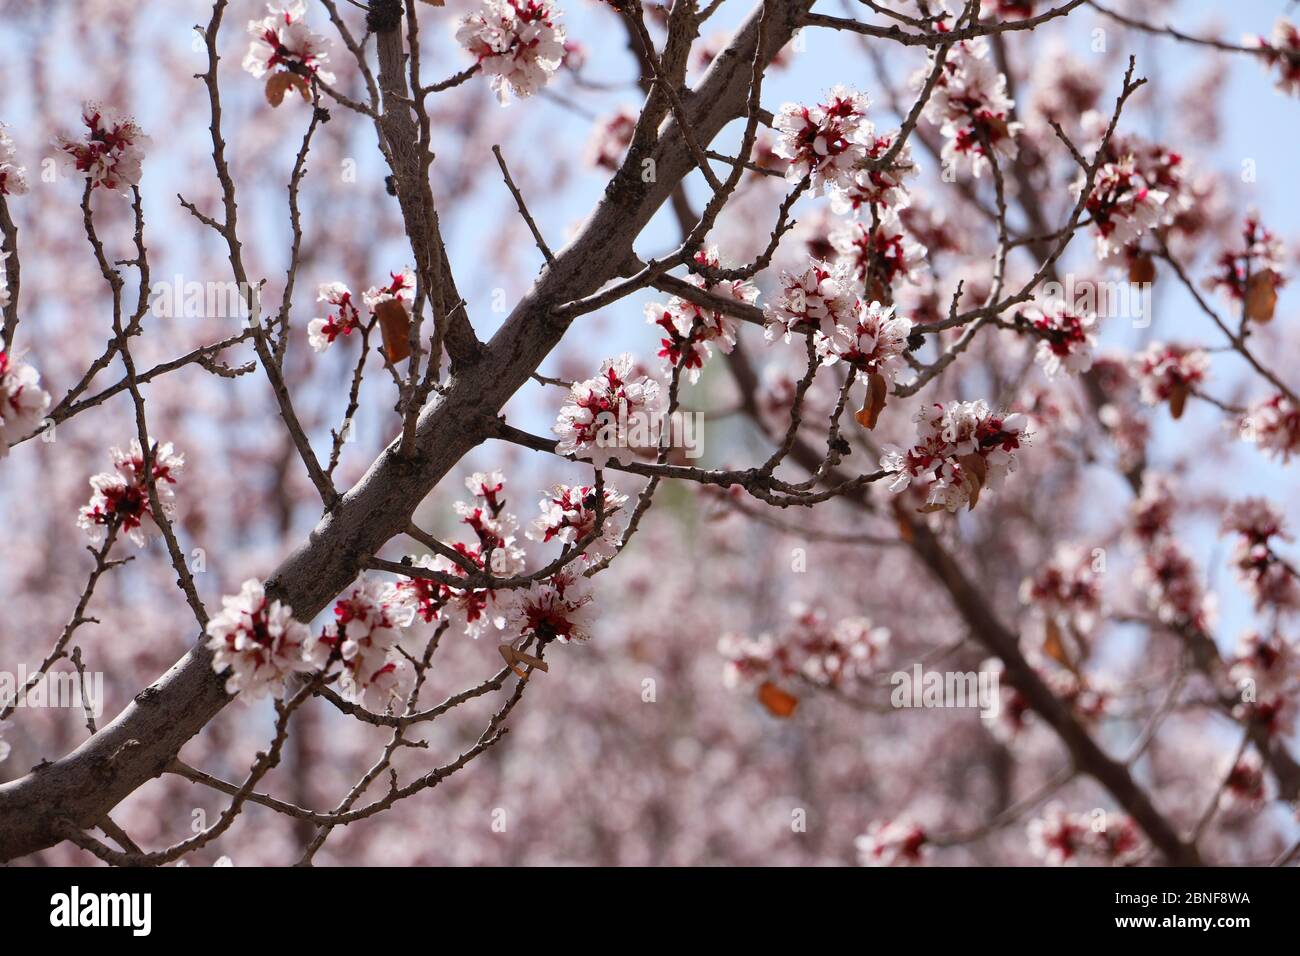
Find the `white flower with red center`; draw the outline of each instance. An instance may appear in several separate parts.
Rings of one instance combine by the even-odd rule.
[[[898,493],[916,482],[925,494],[925,511],[945,510],[954,512],[965,506],[973,509],[984,487],[997,490],[1007,475],[1015,470],[1015,454],[1027,439],[1027,418],[1021,413],[993,414],[985,402],[981,400],[921,407],[913,417],[919,428],[916,445],[905,451],[890,448],[881,458],[881,467],[896,474],[888,490]]]
[[[1300,410],[1288,397],[1279,393],[1271,398],[1257,403],[1249,408],[1240,425],[1240,431],[1242,438],[1255,444],[1268,456],[1287,464],[1293,454],[1300,453]]]
[[[1140,384],[1140,395],[1143,402],[1152,406],[1168,402],[1175,418],[1180,417],[1187,398],[1205,381],[1210,365],[1209,355],[1204,349],[1177,344],[1154,342],[1134,360],[1134,373]]]
[[[4,124],[0,124],[0,195],[18,195],[25,194],[28,190],[28,184],[26,178],[26,168],[15,163],[16,155],[14,144],[7,132]]]
[[[1267,40],[1262,37],[1246,37],[1248,42],[1267,52],[1266,59],[1269,64],[1276,67],[1278,71],[1276,88],[1287,95],[1300,95],[1300,29],[1285,18],[1279,18],[1270,36]]]
[[[640,114],[635,108],[624,106],[615,113],[599,122],[592,134],[587,146],[586,157],[588,163],[594,167],[606,169],[612,172],[618,169],[620,162],[630,143]]]
[[[477,554],[492,564],[492,573],[499,575],[516,573],[523,556],[515,544],[513,533],[518,528],[518,520],[513,513],[505,511],[505,500],[503,496],[505,480],[501,472],[495,471],[490,473],[475,473],[466,479],[466,486],[474,497],[471,502],[456,502],[453,507],[463,523],[473,531],[477,540]]]
[[[927,250],[906,232],[896,211],[885,209],[874,222],[856,221],[850,222],[832,232],[829,239],[839,256],[839,262],[849,266],[857,283],[864,285],[867,297],[880,299],[891,297],[892,288],[902,280],[917,285],[923,271],[928,269]]]
[[[40,376],[34,367],[13,357],[10,353],[0,350],[0,459],[7,456],[10,445],[34,432],[43,419],[50,404],[50,395],[40,387]]]
[[[413,679],[413,670],[397,648],[405,630],[412,624],[416,607],[408,594],[394,585],[377,579],[364,577],[334,604],[335,620],[307,640],[305,656],[316,669],[324,668],[332,657],[341,664],[339,685],[342,696],[371,710],[382,712],[392,705],[400,707]]]
[[[737,340],[738,321],[723,311],[699,305],[675,295],[666,304],[650,303],[645,307],[646,322],[663,330],[658,354],[668,371],[681,365],[689,382],[697,382],[703,366],[711,355],[710,343],[715,343],[724,354],[731,353]],[[719,297],[748,305],[756,302],[759,292],[750,280],[728,279],[713,280],[693,272],[687,279],[692,285]],[[697,252],[694,259],[699,266],[714,269],[723,268],[716,246]]]
[[[502,104],[508,103],[511,93],[525,98],[545,86],[565,58],[565,33],[559,22],[559,8],[545,0],[487,0],[480,11],[466,16],[459,23],[455,36],[460,45],[475,58],[483,72],[491,77],[490,84]]]
[[[1240,696],[1240,702],[1233,710],[1238,719],[1251,721],[1261,727],[1270,735],[1291,733],[1296,713],[1297,673],[1296,654],[1287,641],[1275,633],[1268,637],[1252,632],[1244,635],[1239,641],[1234,659],[1229,671],[1229,677]]]
[[[894,306],[884,306],[879,302],[866,303],[858,301],[853,324],[836,326],[832,335],[815,334],[817,352],[828,365],[841,359],[863,372],[880,376],[888,383],[892,383],[904,364],[903,356],[908,352],[908,339],[912,330],[911,319],[894,315]]]
[[[1300,607],[1300,584],[1293,566],[1275,551],[1275,542],[1288,542],[1293,539],[1285,532],[1283,515],[1264,498],[1253,497],[1234,502],[1227,508],[1222,525],[1223,533],[1235,533],[1237,537],[1232,560],[1242,584],[1254,599],[1256,610],[1288,611]]]
[[[546,543],[555,539],[570,547],[592,535],[596,535],[585,547],[585,556],[590,560],[600,560],[615,553],[621,540],[622,524],[620,512],[628,497],[607,486],[599,497],[595,486],[573,486],[557,484],[539,502],[540,514],[526,534],[530,539]],[[601,532],[597,535],[597,504],[603,496]]]
[[[222,610],[211,617],[206,628],[207,648],[213,652],[213,668],[218,674],[230,670],[224,685],[228,694],[244,693],[254,698],[263,697],[268,691],[277,699],[283,698],[285,678],[294,673],[312,670],[313,666],[304,653],[311,636],[309,627],[294,619],[290,606],[267,598],[262,583],[255,578],[243,582],[240,594],[222,597]]]
[[[1247,810],[1258,810],[1265,802],[1265,788],[1266,784],[1262,760],[1257,751],[1251,749],[1234,764],[1225,776],[1223,803],[1226,809]]]
[[[360,327],[360,313],[353,301],[351,292],[344,283],[337,282],[321,283],[318,292],[318,302],[325,302],[333,308],[326,318],[315,318],[308,323],[309,344],[315,352],[322,352],[341,336],[350,335],[353,330]]]
[[[133,439],[128,452],[114,447],[109,452],[114,466],[114,471],[96,474],[89,479],[93,494],[90,500],[80,511],[77,524],[86,531],[93,545],[103,544],[110,525],[115,526],[139,547],[144,547],[149,538],[160,533],[150,497],[148,480],[145,475],[143,451],[138,440]],[[171,487],[184,463],[184,456],[175,454],[171,443],[158,444],[154,452],[151,470],[159,502],[166,518],[172,517],[174,493]]]
[[[308,74],[318,77],[327,84],[333,84],[336,76],[321,67],[329,58],[328,49],[330,44],[327,38],[310,30],[305,23],[306,5],[302,0],[291,0],[282,6],[271,3],[267,4],[268,15],[259,20],[250,20],[247,29],[251,41],[241,66],[255,78],[260,78],[269,73],[286,72],[299,75]]]
[[[962,159],[970,159],[972,175],[978,178],[993,156],[1014,160],[1018,151],[1016,137],[1024,126],[1009,119],[1015,104],[1006,94],[1006,79],[990,61],[988,42],[982,39],[957,43],[949,51],[925,108],[925,118],[939,125],[946,142],[940,157],[948,168],[956,169]],[[933,54],[928,64],[913,76],[913,87],[919,89],[923,87],[933,69]]]
[[[1137,170],[1132,155],[1102,166],[1096,174],[1092,189],[1085,201],[1085,209],[1095,230],[1097,258],[1102,261],[1117,261],[1129,245],[1163,220],[1169,193],[1152,187]],[[1087,182],[1083,174],[1071,187],[1073,195],[1079,196]]]
[[[780,136],[774,147],[775,155],[791,161],[785,173],[788,181],[797,183],[808,176],[815,193],[820,195],[827,187],[847,187],[851,184],[854,170],[866,155],[866,146],[873,141],[874,128],[865,116],[869,103],[865,94],[836,85],[826,103],[810,106],[788,103],[784,104],[775,118],[774,127]]]
[[[1173,516],[1177,499],[1173,483],[1167,476],[1147,471],[1143,477],[1141,493],[1130,507],[1130,522],[1128,530],[1132,537],[1141,544],[1149,544],[1171,532]]]
[[[891,867],[916,865],[923,862],[928,848],[928,838],[925,830],[906,816],[892,821],[875,820],[869,824],[866,833],[856,837],[854,842],[861,865]]]
[[[770,341],[781,335],[788,343],[796,333],[821,332],[829,336],[838,325],[851,325],[854,320],[854,310],[859,296],[851,265],[842,261],[833,265],[813,258],[802,274],[783,272],[780,279],[780,290],[774,302],[765,308],[766,321],[765,336]]]
[[[824,688],[837,688],[868,678],[878,670],[879,661],[890,640],[890,631],[863,617],[844,618],[833,623],[826,613],[796,602],[789,607],[791,621],[775,635],[764,633],[755,638],[726,633],[718,642],[718,651],[724,657],[723,684],[729,688],[758,685],[779,684],[791,691],[801,682]]]
[[[582,576],[562,571],[545,580],[533,582],[529,588],[512,590],[507,598],[504,629],[509,640],[516,641],[534,636],[542,645],[554,640],[564,643],[589,640],[594,618],[589,580]]]
[[[77,139],[61,135],[54,138],[53,145],[65,154],[76,170],[85,174],[93,188],[102,187],[125,194],[140,183],[145,146],[150,140],[132,119],[109,110],[93,102],[88,102],[83,106],[82,119],[88,131],[84,138]]]
[[[1205,279],[1203,285],[1210,290],[1218,290],[1231,300],[1245,303],[1247,316],[1258,321],[1267,321],[1272,318],[1278,290],[1286,284],[1283,269],[1286,252],[1283,243],[1252,214],[1246,217],[1241,233],[1242,239],[1241,247],[1223,250],[1217,258],[1215,272]]]
[[[1030,851],[1051,866],[1073,865],[1079,862],[1080,856],[1086,852],[1090,831],[1087,819],[1069,812],[1060,803],[1054,803],[1046,807],[1043,816],[1030,821],[1027,830]]]
[[[1101,582],[1090,553],[1081,547],[1067,544],[1059,546],[1051,558],[1034,574],[1022,582],[1019,594],[1021,602],[1047,617],[1067,626],[1078,635],[1085,636],[1091,632],[1098,619],[1102,602]]]
[[[698,381],[703,367],[712,353],[704,339],[702,327],[696,327],[696,314],[681,307],[682,300],[674,298],[666,304],[651,302],[646,304],[644,312],[647,323],[656,326],[663,331],[657,356],[662,359],[666,373],[672,370],[680,366],[687,381],[693,384]]]
[[[560,410],[553,432],[559,436],[557,453],[588,460],[601,469],[611,460],[627,461],[637,450],[653,447],[662,412],[663,400],[659,383],[645,375],[635,374],[635,360],[631,354],[624,353],[616,358],[603,360],[596,377],[572,384],[568,398]]]
[[[393,300],[409,303],[414,297],[416,282],[413,270],[408,266],[398,273],[390,273],[390,281],[385,285],[372,287],[365,292],[362,297],[364,305],[372,312],[383,302]]]
[[[838,214],[859,215],[863,209],[903,209],[910,201],[907,188],[904,181],[917,175],[918,168],[913,160],[909,143],[904,143],[887,165],[875,168],[872,163],[880,163],[892,146],[898,133],[869,137],[860,165],[851,171],[847,183],[834,187],[831,192],[831,208]]]
[[[1149,605],[1161,621],[1175,628],[1184,627],[1203,630],[1208,626],[1211,616],[1212,605],[1202,586],[1200,571],[1195,562],[1177,541],[1170,538],[1163,538],[1156,541],[1143,556],[1138,572],[1138,582],[1146,591]]]
[[[453,547],[460,557],[459,561],[443,555],[425,555],[412,561],[412,567],[431,570],[453,578],[470,578],[466,564],[477,574],[506,577],[521,573],[525,566],[525,554],[516,544],[512,533],[517,526],[517,519],[505,509],[505,479],[500,471],[488,473],[475,473],[466,479],[466,485],[475,498],[469,503],[457,502],[455,507],[463,523],[474,532],[476,541],[471,544],[457,542]],[[499,628],[504,624],[499,605],[500,592],[494,589],[468,586],[461,587],[435,580],[415,576],[401,579],[396,586],[420,620],[429,623],[447,622],[476,639],[489,628]]]
[[[1096,318],[1093,313],[1072,308],[1063,301],[1052,299],[1040,306],[1035,304],[1028,305],[1022,312],[1038,339],[1035,358],[1049,378],[1053,378],[1063,370],[1074,375],[1088,371],[1092,365],[1094,349],[1097,343]]]

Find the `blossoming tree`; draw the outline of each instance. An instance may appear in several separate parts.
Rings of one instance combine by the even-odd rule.
[[[97,77],[96,100],[42,83],[43,47],[30,51],[32,114],[0,132],[0,497],[8,527],[2,669],[22,673],[0,705],[0,858],[155,865],[186,862],[469,862],[1256,863],[1295,860],[1298,567],[1291,555],[1284,470],[1300,441],[1284,292],[1293,265],[1278,208],[1257,211],[1205,103],[1165,123],[1173,98],[1209,94],[1146,81],[1137,37],[1276,82],[1268,109],[1295,120],[1300,38],[1289,20],[1240,42],[1089,0],[872,1],[832,15],[809,0],[591,4],[575,16],[550,0],[212,3],[184,58],[176,18],[105,0],[92,6],[122,44],[166,51],[139,67],[148,92]],[[915,666],[992,679],[990,712],[905,713],[890,692]],[[34,702],[55,677],[107,673],[109,696],[65,713]],[[1213,581],[1215,541],[1227,542],[1236,584]],[[75,50],[98,41],[66,26],[40,31]],[[705,423],[690,447],[670,424],[694,415]],[[1205,463],[1233,456],[1253,464],[1231,479]],[[74,119],[41,137],[36,112]],[[1058,45],[1089,36],[1089,63]],[[1215,592],[1233,588],[1237,604],[1220,617]]]

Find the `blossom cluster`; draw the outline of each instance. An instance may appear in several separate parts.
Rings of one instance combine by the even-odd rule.
[[[34,367],[16,358],[4,350],[0,350],[0,458],[7,456],[10,445],[32,433],[41,422],[50,404],[50,395],[40,387],[40,375]],[[0,308],[6,302],[7,291],[0,281]]]
[[[1032,304],[1023,309],[1023,315],[1039,340],[1034,357],[1049,378],[1054,377],[1063,370],[1072,374],[1080,374],[1092,368],[1093,350],[1097,345],[1096,316],[1092,312],[1074,308],[1060,300],[1054,299],[1041,304]]]
[[[924,862],[929,839],[925,830],[907,816],[892,820],[877,820],[870,823],[865,833],[855,838],[855,845],[861,865],[890,867],[915,865]]]
[[[941,157],[946,167],[955,170],[963,158],[970,161],[972,175],[978,178],[995,156],[1010,161],[1019,153],[1016,139],[1024,124],[1009,120],[1016,103],[1007,95],[1007,80],[991,61],[988,41],[980,39],[956,43],[948,52],[923,113],[929,121],[940,125],[940,132],[946,141]],[[922,89],[933,70],[933,54],[931,60],[913,76],[913,88]]]
[[[1300,27],[1284,18],[1279,18],[1269,38],[1257,37],[1247,38],[1247,42],[1252,42],[1260,49],[1266,51],[1266,60],[1278,70],[1276,88],[1285,94],[1292,95],[1300,94]]]
[[[412,562],[413,566],[467,579],[473,574],[514,575],[524,569],[524,554],[513,535],[518,525],[517,517],[505,510],[504,477],[500,472],[474,473],[465,482],[472,495],[470,502],[456,502],[456,509],[462,523],[472,530],[475,540],[470,543],[458,542],[453,546],[460,560],[443,555],[423,555]],[[501,628],[504,622],[500,606],[503,595],[493,588],[458,587],[428,578],[411,577],[400,581],[397,586],[412,602],[418,617],[426,623],[447,622],[476,639],[489,628]]]
[[[1240,432],[1243,439],[1255,444],[1268,456],[1287,464],[1293,454],[1300,452],[1300,408],[1287,396],[1280,393],[1267,399],[1261,400],[1250,407],[1240,423]]]
[[[1022,413],[994,414],[983,400],[936,404],[919,408],[913,418],[919,428],[916,444],[908,450],[888,449],[881,459],[881,467],[896,474],[889,491],[897,493],[916,482],[925,494],[925,511],[945,510],[954,512],[965,506],[973,509],[983,488],[998,489],[1005,477],[1016,468],[1016,453],[1027,438],[1027,419]]]
[[[1240,694],[1240,701],[1234,709],[1234,716],[1263,728],[1270,735],[1291,733],[1295,726],[1297,682],[1297,654],[1289,642],[1279,634],[1263,635],[1250,631],[1240,639],[1229,672],[1229,677]]]
[[[830,233],[830,242],[838,254],[840,262],[849,265],[857,282],[866,288],[866,297],[873,299],[887,299],[894,285],[902,280],[917,285],[922,272],[928,269],[927,250],[905,230],[898,211],[887,208],[869,222],[857,221],[850,222]]]
[[[404,630],[413,623],[414,605],[397,584],[364,577],[334,604],[335,619],[310,637],[303,648],[306,659],[314,669],[324,669],[332,659],[341,662],[339,685],[342,696],[373,711],[381,712],[400,707],[414,685],[414,668],[398,649]]]
[[[1297,580],[1297,572],[1275,549],[1276,543],[1293,540],[1285,531],[1283,515],[1264,498],[1252,497],[1233,502],[1226,511],[1222,525],[1224,533],[1237,535],[1232,560],[1240,580],[1255,602],[1256,610],[1292,611],[1300,607],[1300,585]]]
[[[1134,361],[1134,373],[1139,382],[1141,399],[1146,404],[1152,406],[1168,402],[1173,418],[1181,417],[1187,400],[1197,387],[1206,380],[1210,364],[1209,354],[1202,349],[1173,343],[1152,342]]]
[[[1057,802],[1046,807],[1043,815],[1030,821],[1027,831],[1031,851],[1050,865],[1129,865],[1137,862],[1147,851],[1134,819],[1126,815],[1111,813],[1101,817],[1097,811],[1086,813],[1071,813]]]
[[[1277,298],[1277,292],[1285,283],[1282,264],[1286,253],[1282,242],[1252,214],[1246,217],[1241,232],[1241,248],[1224,250],[1217,258],[1215,272],[1203,281],[1206,288],[1220,291],[1231,299],[1243,303],[1246,317],[1261,323],[1272,319]]]
[[[1119,262],[1129,246],[1163,220],[1168,193],[1156,188],[1138,171],[1134,158],[1130,155],[1104,165],[1098,170],[1084,205],[1096,234],[1096,250],[1098,259],[1104,262]],[[1078,198],[1087,184],[1086,175],[1082,173],[1072,186],[1072,193]]]
[[[14,144],[8,134],[4,125],[0,123],[0,195],[20,195],[26,193],[28,189],[25,167],[16,163],[16,152]]]
[[[76,170],[85,174],[92,188],[102,187],[125,194],[140,182],[145,147],[150,140],[133,120],[93,102],[88,102],[83,105],[82,120],[88,131],[83,139],[60,135],[54,138],[54,146],[64,153]]]
[[[312,319],[307,328],[309,345],[315,352],[323,352],[341,337],[348,336],[354,330],[362,327],[362,319],[353,294],[345,283],[332,281],[319,285],[317,300],[332,307],[326,316]],[[415,288],[415,275],[409,266],[399,272],[390,274],[390,281],[382,286],[373,286],[362,294],[362,302],[373,316],[384,302],[395,301],[405,304],[413,299]]]
[[[304,97],[308,97],[306,75],[314,76],[329,84],[335,83],[335,76],[322,67],[329,58],[329,42],[325,37],[312,31],[306,24],[306,5],[304,0],[290,0],[281,7],[269,2],[267,17],[248,21],[247,30],[251,40],[241,66],[256,79],[269,74],[283,74],[285,79],[280,81],[297,87]]]
[[[624,353],[616,358],[604,360],[594,378],[574,383],[553,427],[559,438],[557,453],[590,460],[599,469],[612,460],[622,460],[644,444],[637,435],[649,433],[663,412],[664,400],[659,383],[645,375],[635,374],[635,360],[631,354]]]
[[[133,439],[127,451],[114,447],[109,451],[114,470],[96,474],[89,479],[93,494],[88,502],[80,511],[77,522],[96,546],[103,544],[110,526],[114,526],[141,548],[160,531],[150,495],[150,474],[145,471],[143,450],[138,439]],[[174,483],[184,464],[184,455],[176,454],[171,442],[157,444],[153,450],[150,470],[153,484],[164,518],[171,518],[174,507]]]
[[[309,627],[293,618],[292,608],[277,600],[267,598],[261,581],[251,578],[243,583],[238,595],[222,597],[222,610],[210,618],[206,629],[208,649],[213,652],[213,668],[218,673],[229,671],[225,684],[226,691],[231,694],[245,693],[254,698],[265,696],[268,691],[277,699],[282,698],[285,690],[284,679],[291,674],[314,669],[305,652],[310,636]]]
[[[575,486],[556,484],[539,502],[540,514],[526,533],[529,538],[544,543],[557,540],[568,546],[575,545],[592,536],[584,551],[585,558],[598,560],[615,554],[621,541],[622,521],[620,512],[628,497],[607,486],[600,493],[594,486]],[[601,504],[601,523],[597,534],[597,503]]]
[[[559,21],[559,8],[546,0],[485,0],[481,10],[467,15],[459,22],[455,35],[458,42],[477,62],[481,70],[490,77],[490,85],[502,104],[508,103],[511,93],[525,98],[545,86],[560,66],[566,56],[565,33]]]
[[[1148,603],[1161,622],[1175,629],[1204,630],[1209,624],[1213,611],[1213,602],[1204,589],[1197,564],[1175,537],[1171,523],[1177,495],[1171,482],[1156,473],[1144,476],[1142,492],[1130,508],[1130,533],[1144,548],[1136,582],[1146,591]]]
[[[730,353],[736,344],[738,331],[737,320],[717,309],[699,305],[674,295],[665,303],[649,302],[645,308],[647,323],[658,326],[663,333],[658,354],[668,370],[680,366],[690,382],[695,383],[711,354],[710,342],[714,344],[725,354]],[[706,292],[742,304],[751,305],[757,300],[759,292],[752,282],[742,279],[723,279],[714,281],[692,272],[687,281]],[[721,261],[716,247],[710,247],[695,254],[696,263],[708,269],[721,269]]]
[[[798,682],[821,688],[845,688],[874,674],[890,638],[889,630],[875,625],[865,617],[844,618],[833,623],[824,612],[796,602],[790,609],[790,622],[776,634],[764,633],[754,639],[729,632],[719,639],[718,650],[725,660],[723,679],[728,688],[757,687],[759,699],[775,716],[788,716],[798,699],[793,692]]]
[[[1098,620],[1102,604],[1102,587],[1094,556],[1086,550],[1076,545],[1066,544],[1058,547],[1052,557],[1034,574],[1024,579],[1020,589],[1020,600],[1061,627],[1066,627],[1075,635],[1086,636],[1091,633]]]

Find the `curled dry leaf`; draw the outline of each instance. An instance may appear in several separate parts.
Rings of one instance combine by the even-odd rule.
[[[887,383],[883,377],[876,373],[870,373],[867,378],[867,392],[863,407],[855,414],[855,418],[859,424],[870,430],[876,426],[880,413],[886,405],[887,389]]]
[[[1129,259],[1129,283],[1145,284],[1154,282],[1156,278],[1156,268],[1152,257],[1145,253],[1138,253]]]
[[[268,103],[273,107],[278,107],[283,101],[285,95],[291,89],[296,89],[306,102],[311,100],[309,85],[305,77],[289,72],[278,72],[271,75],[266,82],[265,93]]]
[[[798,698],[781,689],[768,680],[759,687],[757,695],[759,701],[772,716],[783,719],[791,717],[798,706]]]
[[[389,361],[395,364],[411,355],[409,339],[410,320],[403,301],[396,299],[387,299],[376,306],[374,312],[379,321],[382,335],[384,352]]]
[[[544,672],[549,671],[549,666],[545,661],[515,649],[509,642],[498,645],[499,652],[513,672],[523,680],[528,680],[529,673],[523,670],[520,665],[525,665]]]
[[[962,469],[962,477],[969,494],[968,510],[973,510],[977,503],[981,492],[987,479],[987,464],[984,458],[976,453],[959,457],[958,461]]]
[[[1171,389],[1168,400],[1172,418],[1176,420],[1181,418],[1185,409],[1186,403],[1191,391],[1190,387],[1182,383],[1174,385]]]
[[[1269,322],[1273,319],[1277,300],[1277,275],[1271,269],[1251,276],[1247,284],[1245,300],[1245,315],[1249,320],[1262,324]]]

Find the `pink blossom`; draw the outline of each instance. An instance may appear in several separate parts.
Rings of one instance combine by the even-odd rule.
[[[0,123],[0,195],[22,195],[28,191],[28,184],[26,178],[26,168],[16,163],[16,153],[13,141],[9,136],[5,125]]]
[[[289,0],[283,6],[267,3],[268,15],[261,19],[248,21],[247,32],[252,40],[241,66],[255,78],[261,78],[269,72],[309,73],[328,84],[334,84],[335,75],[321,68],[329,58],[328,50],[329,42],[325,37],[310,30],[305,23],[306,5],[304,0]]]
[[[40,385],[40,376],[34,367],[16,358],[4,350],[0,350],[0,460],[7,456],[11,445],[34,432],[43,419],[50,404],[50,396]],[[0,307],[7,302],[7,292],[0,278]]]
[[[139,547],[144,547],[148,539],[160,533],[149,492],[148,481],[144,474],[144,456],[139,440],[133,439],[127,452],[115,447],[109,451],[115,470],[96,474],[89,479],[93,494],[90,500],[80,511],[77,524],[86,531],[93,545],[103,544],[109,525],[114,525]],[[151,469],[157,495],[165,517],[170,518],[174,510],[172,486],[184,463],[184,455],[175,454],[172,443],[158,444],[154,452]]]
[[[861,866],[907,866],[920,864],[924,861],[928,847],[926,831],[906,816],[892,821],[879,820],[870,822],[866,832],[854,839]]]
[[[552,640],[564,643],[589,640],[595,620],[594,609],[590,606],[594,598],[587,578],[562,571],[545,580],[534,582],[526,589],[513,589],[507,598],[504,629],[508,638],[516,640],[534,636],[542,645]]]
[[[327,317],[312,319],[308,325],[309,343],[314,351],[323,352],[340,336],[350,335],[353,330],[360,327],[360,314],[352,299],[352,294],[344,284],[339,282],[322,283],[319,288],[317,301],[329,304],[333,309]]]
[[[150,141],[133,120],[109,110],[92,101],[83,106],[82,119],[87,129],[85,139],[77,139],[61,135],[54,137],[53,145],[64,153],[77,171],[84,173],[93,188],[102,187],[128,195],[132,186],[139,186],[145,147]]]
[[[1036,359],[1050,379],[1064,370],[1068,373],[1079,374],[1091,369],[1093,358],[1092,351],[1097,343],[1096,318],[1093,313],[1073,309],[1060,300],[1051,300],[1040,306],[1030,304],[1022,313],[1038,337]]]
[[[983,487],[998,489],[1007,475],[1016,469],[1015,453],[1027,439],[1027,419],[1022,413],[994,414],[983,400],[922,406],[913,417],[918,427],[917,443],[909,450],[887,449],[881,460],[881,467],[896,474],[888,490],[897,493],[915,482],[925,494],[926,510],[946,510],[953,513],[965,505],[973,508]]]
[[[1252,405],[1242,420],[1240,430],[1243,439],[1254,443],[1268,456],[1287,464],[1293,454],[1300,452],[1300,411],[1288,396],[1278,394]]]
[[[809,106],[787,103],[782,106],[775,119],[774,127],[780,135],[774,148],[777,155],[791,162],[785,174],[788,181],[796,183],[809,176],[813,189],[819,194],[828,187],[844,188],[852,184],[854,172],[866,155],[866,146],[873,141],[873,126],[865,119],[869,102],[867,96],[843,86],[836,86],[825,103]]]
[[[250,579],[243,583],[240,594],[222,597],[222,610],[210,618],[206,630],[209,639],[206,646],[213,652],[213,668],[218,674],[230,670],[224,686],[229,694],[245,693],[254,698],[262,697],[269,691],[274,698],[282,698],[285,690],[284,680],[291,674],[313,669],[313,664],[305,657],[305,648],[311,634],[307,626],[293,619],[292,609],[277,600],[268,600],[260,580]]]
[[[503,105],[509,102],[510,93],[526,98],[547,84],[566,56],[564,29],[558,24],[560,9],[546,0],[485,0],[480,11],[466,15],[459,23],[455,34],[457,42],[476,60],[484,73],[490,77],[490,85]]]
[[[603,467],[611,460],[630,460],[629,456],[637,447],[647,447],[637,436],[657,427],[663,404],[659,383],[647,376],[634,374],[635,360],[630,353],[602,362],[597,377],[574,383],[552,430],[560,437],[557,452],[589,460],[597,467]]]

